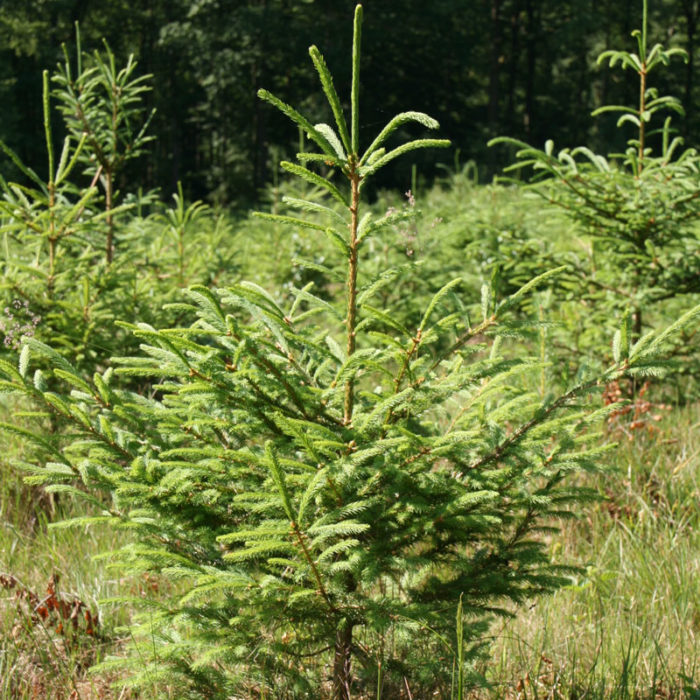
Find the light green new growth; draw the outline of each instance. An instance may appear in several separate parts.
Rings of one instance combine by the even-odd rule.
[[[360,80],[361,35],[363,12],[362,5],[358,5],[355,9],[353,39],[352,70],[351,103],[352,137],[352,151],[357,154],[359,150],[359,102]]]
[[[369,163],[371,156],[399,126],[414,121],[427,128],[436,129],[440,126],[437,121],[421,113],[409,112],[397,116],[383,129],[364,154],[359,153],[359,106],[362,6],[358,5],[355,10],[353,39],[351,105],[351,134],[349,138],[345,117],[331,75],[320,51],[314,45],[308,50],[319,75],[322,87],[331,109],[345,152],[340,146],[337,135],[325,123],[312,128],[309,120],[264,89],[258,95],[278,108],[295,123],[306,130],[309,137],[328,155],[328,146],[332,149],[333,158],[329,160],[320,154],[303,153],[298,156],[302,162],[315,161],[329,163],[341,170],[351,185],[349,201],[329,180],[301,166],[283,162],[281,167],[310,183],[325,188],[339,202],[347,208],[349,214],[348,235],[330,228],[329,233],[334,236],[344,237],[348,254],[346,335],[347,357],[355,352],[357,317],[357,275],[358,253],[362,239],[359,230],[360,191],[369,177],[396,157],[420,148],[450,146],[449,140],[425,139],[408,142]],[[354,379],[346,380],[344,423],[351,424],[355,398]],[[300,223],[283,216],[266,215],[282,223],[291,224]],[[316,229],[318,224],[301,224]],[[376,222],[374,230],[382,226],[383,222]],[[370,227],[372,222],[366,221],[365,226]]]

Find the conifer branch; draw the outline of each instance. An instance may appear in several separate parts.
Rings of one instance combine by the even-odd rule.
[[[596,378],[576,386],[539,411],[508,438],[502,442],[486,455],[468,466],[467,470],[472,471],[498,460],[509,450],[520,442],[526,436],[528,432],[541,423],[552,414],[567,404],[574,398],[601,384],[601,377]]]
[[[308,564],[311,569],[317,584],[318,591],[325,601],[333,614],[337,614],[338,610],[331,600],[325,587],[316,563],[313,559],[305,541],[305,537],[295,520],[291,519],[291,526],[293,533]]]
[[[469,340],[478,336],[492,326],[496,325],[498,321],[498,316],[494,314],[475,327],[470,328],[461,335],[448,349],[441,353],[431,366],[429,370],[433,371],[447,358],[453,355],[466,344]]]
[[[422,329],[419,328],[411,341],[411,347],[405,353],[403,361],[399,370],[394,380],[393,392],[395,396],[400,392],[403,379],[413,357],[419,348],[422,338]],[[385,426],[389,425],[392,421],[394,414],[394,410],[392,406],[388,411],[385,420]],[[386,427],[381,434],[383,438],[386,434]]]

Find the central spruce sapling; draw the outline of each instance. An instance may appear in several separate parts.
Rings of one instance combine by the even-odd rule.
[[[394,278],[388,269],[372,280],[363,275],[365,244],[404,214],[396,212],[377,219],[361,208],[364,184],[386,163],[415,148],[448,145],[445,140],[421,139],[391,148],[387,139],[401,126],[411,123],[437,129],[436,121],[418,111],[396,115],[364,152],[359,146],[360,42],[362,7],[356,7],[349,125],[323,58],[314,46],[310,51],[336,124],[310,124],[301,114],[264,90],[261,95],[303,128],[319,152],[299,154],[300,164],[284,163],[285,170],[328,192],[329,203],[288,198],[301,217],[270,215],[278,222],[311,229],[328,238],[344,262],[347,282],[330,301],[316,297],[309,286],[294,291],[294,300],[286,309],[257,284],[245,283],[215,291],[196,285],[188,294],[198,318],[192,326],[158,330],[144,324],[131,327],[142,343],[140,356],[113,359],[116,369],[86,379],[47,345],[29,339],[17,368],[1,361],[2,390],[27,394],[73,424],[61,445],[7,423],[1,427],[33,441],[46,455],[43,463],[28,466],[31,481],[90,500],[100,519],[131,531],[134,540],[113,555],[123,572],[159,574],[175,581],[170,599],[149,606],[133,636],[136,649],[129,659],[106,662],[128,666],[127,685],[177,686],[178,697],[314,698],[397,697],[408,686],[416,698],[450,694],[456,658],[458,687],[466,688],[468,667],[493,614],[511,614],[513,605],[561,586],[569,569],[553,563],[543,533],[554,533],[553,518],[571,516],[570,507],[588,496],[570,476],[600,466],[601,452],[595,431],[603,412],[577,403],[583,396],[626,372],[656,371],[654,357],[670,336],[700,313],[693,309],[667,330],[631,346],[626,325],[616,339],[616,365],[558,395],[528,389],[528,377],[542,369],[538,359],[506,356],[510,311],[556,270],[534,279],[500,302],[484,287],[480,321],[472,323],[465,313],[440,313],[447,296],[459,294],[460,279],[447,282],[429,302],[416,328],[405,328],[392,309],[375,306],[379,291]],[[55,375],[73,389],[60,393],[48,391],[41,375],[30,372],[33,355],[52,361]],[[120,388],[115,374],[147,379],[158,390],[144,395]],[[330,167],[345,185],[308,167]],[[65,523],[83,525],[91,517]]]

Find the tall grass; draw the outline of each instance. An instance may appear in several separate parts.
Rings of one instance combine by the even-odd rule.
[[[114,578],[104,561],[93,556],[115,549],[125,534],[100,526],[76,529],[50,529],[49,522],[85,512],[84,505],[62,495],[60,502],[40,489],[23,484],[22,473],[9,463],[24,456],[24,446],[21,441],[3,436],[0,445],[0,602],[0,698],[15,700],[79,699],[129,697],[110,690],[111,677],[90,677],[88,668],[108,652],[118,651],[121,636],[114,630],[129,621],[129,611],[106,608],[99,601],[131,589],[136,596],[150,594],[148,582]],[[46,608],[52,579],[56,581],[56,599],[65,600],[73,611],[76,600],[82,603],[75,620],[61,617],[57,611],[41,614],[41,606]],[[8,397],[1,397],[0,412],[4,418],[15,416],[22,407]],[[86,611],[98,618],[87,635],[85,618]],[[62,623],[61,631],[56,631],[59,619]]]
[[[514,620],[505,622],[496,631],[494,647],[486,670],[494,688],[485,695],[494,698],[587,698],[605,700],[700,697],[700,542],[699,437],[700,411],[697,406],[672,412],[653,434],[623,441],[614,454],[616,471],[598,483],[603,499],[577,522],[565,526],[561,537],[552,541],[552,550],[564,547],[563,557],[586,570],[571,586],[546,599],[542,599]]]

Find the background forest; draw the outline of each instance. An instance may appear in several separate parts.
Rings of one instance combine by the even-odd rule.
[[[74,22],[80,22],[85,50],[100,48],[104,36],[121,62],[134,52],[140,72],[154,74],[153,89],[146,97],[149,106],[158,109],[150,132],[156,137],[148,165],[123,174],[132,184],[172,192],[180,179],[191,198],[207,197],[219,203],[248,202],[273,176],[274,153],[288,154],[296,146],[284,124],[283,117],[263,108],[255,96],[261,86],[300,106],[313,119],[323,116],[323,102],[314,95],[314,68],[305,58],[310,43],[323,44],[328,65],[338,65],[351,46],[342,21],[353,8],[353,0],[146,0],[140,2],[81,0],[4,0],[0,5],[0,118],[0,137],[31,167],[43,162],[43,145],[24,127],[41,121],[41,96],[35,81],[43,69],[53,70],[62,57],[60,45],[74,41]],[[634,100],[635,86],[622,75],[602,69],[594,63],[601,51],[624,44],[641,19],[641,3],[631,0],[404,0],[368,0],[366,8],[374,20],[366,29],[365,69],[362,93],[365,134],[369,135],[392,114],[415,105],[429,105],[463,159],[479,162],[483,180],[504,165],[507,154],[485,149],[488,138],[506,134],[540,146],[548,137],[561,147],[585,143],[599,153],[623,147],[625,137],[615,130],[615,117],[589,120],[591,110],[603,104],[626,104]],[[700,3],[696,0],[659,0],[650,7],[650,41],[685,48],[690,61],[658,76],[660,93],[678,96],[687,114],[675,122],[687,143],[697,143],[700,136],[698,58]],[[398,162],[383,173],[377,184],[407,183],[412,162]],[[435,175],[435,162],[446,155],[427,152],[414,159],[423,175]],[[350,79],[348,70],[335,76],[339,93],[346,94]]]

